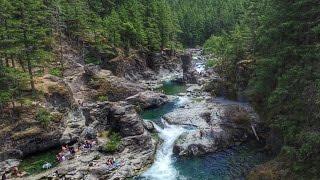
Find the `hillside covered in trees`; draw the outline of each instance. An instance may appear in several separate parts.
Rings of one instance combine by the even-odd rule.
[[[159,52],[182,52],[184,48],[203,46],[204,51],[210,58],[206,64],[206,68],[214,68],[225,80],[224,86],[232,93],[231,97],[236,99],[240,91],[254,107],[272,134],[277,134],[281,150],[275,159],[255,169],[258,172],[249,174],[249,178],[255,179],[261,176],[291,179],[316,179],[320,177],[320,41],[320,3],[315,0],[298,0],[292,1],[268,0],[102,0],[0,0],[0,104],[1,120],[11,124],[11,119],[19,119],[21,107],[32,109],[35,101],[42,101],[44,94],[43,89],[39,88],[39,81],[46,73],[63,79],[67,64],[65,56],[66,43],[74,48],[85,64],[101,65],[112,59],[133,59],[137,57],[150,57]],[[46,124],[49,117],[43,109],[36,112]],[[99,78],[93,77],[89,83],[99,86]],[[107,101],[108,97],[102,95],[98,99]],[[270,171],[264,172],[268,167]],[[126,94],[121,90],[120,94]]]
[[[2,72],[1,81],[1,107],[8,103],[23,99],[23,92],[31,87],[34,96],[36,94],[34,84],[34,76],[38,74],[43,74],[46,68],[51,74],[60,75],[63,68],[63,64],[61,60],[61,41],[66,38],[76,41],[81,48],[86,62],[100,63],[96,56],[99,53],[111,58],[125,53],[126,54],[132,49],[152,51],[158,51],[162,48],[169,47],[173,48],[179,45],[176,40],[179,29],[177,21],[174,17],[170,7],[165,1],[145,1],[141,0],[123,1],[88,1],[84,0],[68,1],[37,1],[33,0],[25,1],[12,1],[2,0],[1,5],[1,60],[0,67]]]
[[[320,6],[319,2],[306,0],[291,1],[265,0],[263,1],[248,1],[245,13],[241,16],[241,20],[231,31],[227,31],[219,35],[213,35],[205,44],[205,51],[216,54],[219,58],[213,65],[222,67],[221,72],[234,85],[228,88],[243,89],[262,117],[275,131],[280,131],[283,137],[283,146],[280,155],[275,161],[281,162],[283,167],[288,168],[288,176],[294,179],[307,178],[307,179],[319,177],[319,159],[320,133],[319,129],[320,99],[319,79],[320,75],[320,51],[319,47],[320,39]],[[239,73],[244,66],[249,73],[244,75]]]

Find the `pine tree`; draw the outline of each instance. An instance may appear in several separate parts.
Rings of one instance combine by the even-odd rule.
[[[120,18],[118,13],[114,10],[112,10],[110,16],[109,15],[106,19],[106,27],[109,33],[108,32],[110,41],[114,47],[118,47],[120,44],[121,39],[120,38],[120,31],[122,23],[121,19]]]
[[[12,4],[14,8],[13,13],[14,14],[13,19],[13,29],[16,30],[12,32],[15,38],[15,42],[21,53],[25,53],[24,59],[27,64],[30,81],[31,88],[34,95],[36,94],[35,89],[33,68],[35,63],[42,61],[50,58],[50,43],[48,40],[50,36],[51,29],[49,27],[48,17],[49,15],[46,6],[40,1],[25,0],[27,1],[13,1]]]

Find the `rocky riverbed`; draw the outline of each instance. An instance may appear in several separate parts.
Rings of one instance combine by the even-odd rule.
[[[96,141],[96,145],[89,151],[79,153],[75,157],[39,174],[34,174],[22,178],[27,179],[55,178],[70,179],[123,179],[143,174],[137,178],[148,179],[178,178],[177,173],[173,164],[175,155],[187,157],[203,155],[223,150],[251,139],[260,140],[258,136],[263,129],[258,116],[248,104],[236,102],[214,97],[207,90],[219,77],[213,70],[205,68],[205,59],[201,54],[201,50],[190,50],[184,54],[172,57],[165,54],[154,54],[150,60],[135,56],[126,67],[127,60],[115,59],[101,66],[84,64],[75,51],[66,51],[64,54],[67,66],[63,78],[46,76],[43,83],[47,90],[46,101],[43,106],[62,116],[56,128],[51,130],[52,138],[45,138],[45,132],[38,134],[38,141],[31,141],[36,137],[22,138],[20,145],[10,144],[11,150],[1,149],[3,163],[0,172],[4,171],[19,165],[21,157],[59,147],[63,144],[71,144],[92,140]],[[155,108],[164,108],[160,119],[157,123],[143,119],[140,114],[141,111],[154,109]],[[115,151],[111,153],[105,151],[106,144],[112,140],[103,134],[118,133],[121,138],[119,145]],[[112,170],[105,164],[108,158],[114,158],[124,163],[117,168]],[[113,67],[110,71],[107,67]]]
[[[155,162],[148,170],[135,179],[183,179],[194,178],[200,176],[197,172],[207,174],[201,178],[212,177],[213,179],[230,178],[243,178],[253,165],[267,161],[268,157],[262,153],[257,153],[259,149],[255,149],[250,145],[251,150],[247,149],[250,156],[255,157],[260,160],[254,161],[248,156],[248,161],[242,162],[245,168],[240,168],[231,163],[217,161],[217,165],[213,162],[214,166],[222,166],[218,168],[223,169],[219,176],[218,172],[203,171],[197,166],[193,166],[193,157],[205,157],[209,154],[213,153],[227,161],[229,157],[233,160],[239,157],[245,157],[248,155],[243,155],[241,148],[245,149],[249,146],[243,144],[252,140],[258,143],[264,140],[257,135],[264,131],[264,127],[261,123],[259,117],[249,104],[227,100],[222,97],[216,97],[205,91],[207,86],[219,78],[211,69],[207,70],[204,66],[205,62],[199,50],[190,50],[195,57],[193,59],[185,57],[188,61],[184,68],[184,81],[187,83],[184,88],[178,88],[183,91],[173,93],[169,92],[171,103],[157,110],[149,110],[143,117],[152,120],[162,142],[157,151]],[[227,151],[236,153],[234,155],[223,155]],[[227,170],[223,168],[227,164],[231,169]],[[184,170],[189,167],[193,170],[185,172]],[[190,164],[184,164],[181,162],[192,163]],[[189,158],[185,162],[183,158]],[[179,87],[173,84],[171,86]]]

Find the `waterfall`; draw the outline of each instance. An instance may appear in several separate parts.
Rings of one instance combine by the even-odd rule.
[[[142,179],[163,180],[163,179],[168,180],[173,180],[177,179],[178,175],[178,173],[173,164],[174,162],[174,158],[172,158],[173,152],[173,148],[175,140],[183,133],[187,130],[183,128],[178,126],[168,124],[162,119],[163,125],[164,123],[164,127],[163,129],[157,125],[155,123],[155,128],[159,133],[159,137],[163,140],[163,144],[161,146],[158,150],[156,155],[156,159],[153,165],[144,173],[141,176]]]

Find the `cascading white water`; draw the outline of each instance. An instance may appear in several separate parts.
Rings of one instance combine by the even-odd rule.
[[[195,69],[199,74],[205,72],[205,60],[202,54],[202,50],[199,49],[197,50],[194,49],[192,52],[193,56],[192,58],[195,63],[194,66]]]
[[[158,150],[156,155],[156,159],[153,165],[144,173],[139,177],[143,179],[158,180],[170,180],[181,179],[181,178],[178,173],[173,164],[174,162],[173,154],[173,150],[174,142],[178,139],[180,135],[187,131],[187,129],[186,129],[181,126],[173,125],[168,124],[165,120],[161,119],[164,128],[162,128],[158,125],[154,124],[156,130],[157,130],[159,137],[163,140],[163,144],[161,144],[161,146]],[[179,97],[179,99],[176,103],[177,106],[180,106],[190,101],[190,98],[186,96],[182,96],[184,97]]]
[[[205,71],[205,64],[202,62],[198,62],[200,63],[196,63],[195,68],[198,73],[201,73]]]
[[[181,96],[176,104],[178,107],[179,107],[190,102],[191,101],[190,97],[186,96]]]
[[[160,148],[157,152],[156,156],[156,160],[150,169],[149,169],[144,173],[140,176],[144,179],[159,180],[173,180],[177,179],[178,175],[178,173],[173,165],[174,161],[172,157],[173,153],[173,146],[175,141],[182,133],[186,131],[187,130],[183,128],[178,126],[166,124],[163,119],[164,126],[163,130],[160,126],[155,125],[156,130],[159,132],[159,137],[164,141]]]

